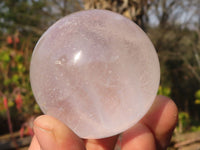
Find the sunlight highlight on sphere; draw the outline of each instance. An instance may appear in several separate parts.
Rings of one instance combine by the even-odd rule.
[[[82,138],[102,138],[112,136],[120,133],[128,129],[140,120],[150,108],[156,95],[160,78],[160,70],[158,58],[155,50],[151,42],[144,32],[134,23],[126,18],[113,12],[104,10],[89,10],[75,13],[65,17],[59,20],[48,29],[42,36],[35,47],[32,57],[30,71],[31,84],[33,92],[37,102],[44,113],[55,117],[63,122],[79,136]]]

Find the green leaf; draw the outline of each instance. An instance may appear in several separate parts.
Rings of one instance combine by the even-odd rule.
[[[14,105],[14,102],[10,100],[8,102],[8,106],[11,107],[15,106]]]
[[[195,102],[195,104],[200,104],[200,99],[196,99]]]
[[[18,84],[19,82],[19,76],[16,74],[15,73],[12,77],[12,79],[11,79],[13,83]]]
[[[17,66],[18,71],[21,72],[25,72],[26,68],[22,65],[24,64],[19,63]]]
[[[5,79],[3,82],[4,86],[8,86],[11,82],[11,80],[9,79]]]
[[[8,51],[4,51],[0,53],[0,61],[7,63],[10,62],[10,55]]]
[[[198,99],[200,99],[200,88],[195,94],[195,98]]]
[[[23,61],[23,57],[21,55],[17,54],[15,57],[15,61],[18,62],[22,62]]]

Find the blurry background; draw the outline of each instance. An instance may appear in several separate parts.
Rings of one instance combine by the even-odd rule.
[[[171,144],[170,149],[196,149],[200,147],[198,144],[200,141],[200,105],[200,0],[13,0],[0,0],[0,149],[16,149],[22,147],[21,149],[27,149],[25,146],[29,144],[30,138],[33,134],[31,127],[34,117],[42,113],[34,100],[29,81],[29,65],[32,52],[37,41],[44,31],[53,23],[60,18],[73,12],[86,9],[105,9],[117,12],[127,17],[137,23],[148,35],[152,41],[158,53],[161,67],[161,80],[158,94],[166,95],[172,98],[178,106],[179,110],[179,119]]]

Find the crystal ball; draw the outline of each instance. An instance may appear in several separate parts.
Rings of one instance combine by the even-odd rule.
[[[55,23],[41,36],[34,49],[31,60],[30,73],[30,80],[34,96],[41,109],[45,114],[50,115],[58,119],[64,123],[81,138],[97,139],[112,136],[120,133],[126,130],[138,122],[147,112],[151,106],[157,93],[160,77],[160,68],[157,54],[151,42],[145,33],[132,21],[116,13],[105,10],[89,10],[73,13],[59,20]]]

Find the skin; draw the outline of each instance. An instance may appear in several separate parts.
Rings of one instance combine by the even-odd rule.
[[[154,103],[148,113],[135,125],[133,127],[122,133],[121,140],[121,150],[165,150],[169,144],[174,129],[177,121],[178,111],[176,106],[174,102],[170,99],[166,97],[162,96],[157,96]],[[29,150],[67,150],[65,149],[72,150],[111,150],[115,147],[118,137],[118,135],[112,137],[101,139],[81,139],[76,135],[65,125],[61,122],[54,118],[46,115],[42,115],[37,118],[34,122],[34,130],[35,134],[30,145]]]

